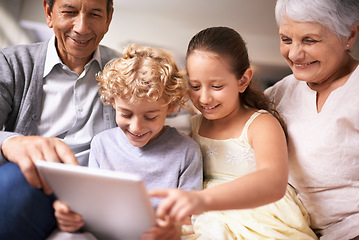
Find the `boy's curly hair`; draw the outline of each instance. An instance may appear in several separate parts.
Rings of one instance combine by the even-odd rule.
[[[142,100],[154,101],[165,99],[164,104],[171,104],[173,108],[180,107],[184,107],[187,100],[188,101],[186,76],[185,72],[179,70],[171,54],[162,49],[157,49],[149,47],[141,46],[137,44],[131,44],[123,49],[123,56],[112,60],[104,67],[103,71],[98,73],[96,78],[99,82],[101,99],[105,105],[111,105],[114,97],[118,96],[131,102]]]

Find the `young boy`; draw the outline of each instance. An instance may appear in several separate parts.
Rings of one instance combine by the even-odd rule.
[[[172,57],[167,51],[132,44],[124,48],[123,56],[113,60],[105,66],[104,70],[97,75],[100,86],[101,99],[105,105],[112,105],[116,112],[116,121],[118,128],[109,129],[95,136],[92,142],[89,163],[89,167],[117,170],[140,175],[145,182],[148,190],[166,188],[179,188],[187,190],[197,190],[202,188],[202,156],[198,144],[189,137],[182,135],[174,128],[164,125],[167,114],[171,113],[177,108],[183,107],[187,99],[187,85],[185,81],[185,74],[179,70]],[[57,200],[54,205],[55,212],[60,230],[70,232],[77,231],[84,223],[80,215],[71,212],[69,208]],[[156,209],[159,199],[152,199],[153,205]]]

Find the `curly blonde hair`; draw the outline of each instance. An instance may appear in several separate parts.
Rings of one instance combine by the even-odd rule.
[[[99,89],[102,102],[106,105],[111,105],[114,97],[117,96],[132,102],[139,100],[157,101],[163,98],[166,105],[170,104],[174,108],[183,108],[188,99],[187,90],[187,82],[185,78],[186,73],[179,70],[171,54],[163,49],[157,49],[136,44],[131,44],[123,49],[123,56],[112,60],[104,67],[103,71],[98,73],[96,78],[99,83]]]

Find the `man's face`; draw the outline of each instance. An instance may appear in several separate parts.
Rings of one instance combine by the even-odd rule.
[[[47,3],[44,2],[44,8],[48,26],[53,29],[57,40],[56,47],[61,60],[67,65],[80,61],[80,62],[87,63],[91,58],[93,53],[108,30],[112,17],[113,10],[109,13],[107,13],[107,0],[55,0],[52,11],[50,9]]]

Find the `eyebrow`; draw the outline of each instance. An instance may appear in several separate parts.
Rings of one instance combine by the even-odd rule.
[[[62,7],[61,5],[61,8],[67,8],[76,9],[76,7],[65,3]],[[104,9],[100,8],[92,8],[91,11],[105,12],[104,11]]]
[[[117,110],[123,111],[127,111],[133,113],[133,111],[129,109],[118,107]],[[149,110],[151,111],[144,112],[144,114],[151,113],[156,113],[162,111],[160,110]]]

